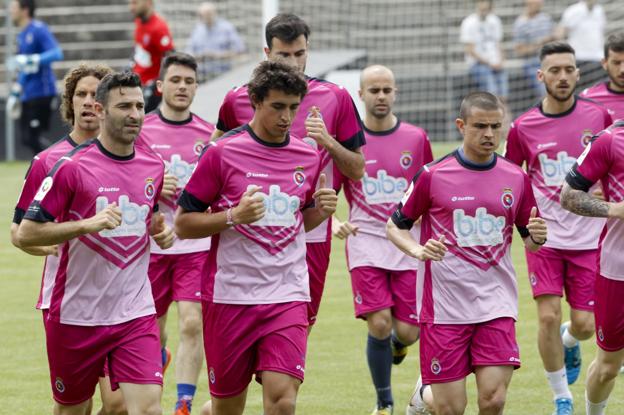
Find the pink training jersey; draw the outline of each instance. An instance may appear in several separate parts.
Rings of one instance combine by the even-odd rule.
[[[146,144],[164,160],[165,166],[165,172],[177,177],[178,193],[173,201],[163,198],[159,202],[160,211],[164,214],[166,223],[173,228],[174,217],[177,206],[177,198],[193,173],[202,150],[210,141],[211,136],[214,130],[214,126],[192,113],[189,119],[180,122],[168,120],[163,117],[159,109],[146,116],[137,142]],[[176,237],[174,244],[171,248],[163,250],[151,239],[151,252],[157,254],[179,254],[206,251],[210,249],[210,238],[181,240]]]
[[[605,106],[614,120],[619,119],[624,119],[624,92],[615,91],[609,88],[609,81],[605,82],[602,82],[584,90],[581,94],[581,96],[598,102]]]
[[[62,156],[76,148],[79,145],[67,135],[45,150],[34,156],[29,169],[26,175],[22,190],[15,208],[13,223],[20,224],[30,204],[33,200],[42,182],[56,163]],[[58,257],[52,255],[46,256],[40,293],[36,307],[38,309],[48,309],[56,272],[58,265]]]
[[[604,220],[579,216],[569,212],[561,207],[559,200],[560,190],[566,175],[594,135],[610,125],[612,121],[606,109],[601,105],[583,98],[576,98],[573,106],[565,113],[554,115],[544,113],[540,103],[519,117],[512,123],[507,140],[505,157],[519,165],[526,163],[527,170],[542,217],[546,220],[548,228],[548,240],[545,246],[551,248],[577,250],[597,249],[600,232],[604,225]]]
[[[365,129],[366,146],[362,147],[366,162],[366,173],[360,181],[354,181],[344,178],[345,195],[350,207],[349,221],[359,228],[357,235],[348,238],[346,248],[349,269],[364,266],[370,266],[390,270],[409,270],[417,267],[417,261],[405,255],[386,238],[386,223],[405,193],[411,180],[421,167],[433,160],[431,146],[426,133],[422,128],[397,120],[396,124],[391,130],[377,132]],[[414,236],[419,239],[420,226],[414,226]]]
[[[297,301],[310,301],[307,264],[305,260],[306,252],[302,210],[314,203],[313,196],[319,173],[319,158],[317,153],[301,140],[288,137],[284,143],[276,144],[265,142],[255,135],[249,126],[245,125],[230,132],[215,144],[206,148],[195,171],[178,202],[186,211],[204,212],[210,207],[213,212],[219,212],[238,205],[244,193],[252,187],[260,186],[261,190],[257,194],[263,198],[266,210],[265,217],[252,224],[233,226],[214,236],[207,269],[202,285],[202,299],[216,303],[235,304],[267,304]]]
[[[624,202],[624,120],[620,120],[598,135],[585,150],[566,178],[567,183],[574,189],[588,191],[593,184],[599,181],[601,182],[606,200],[610,202],[619,203]],[[624,223],[623,219],[609,218],[606,222],[606,226],[601,238],[600,265],[600,275],[610,279],[624,281],[624,234]]]
[[[56,273],[49,310],[49,318],[62,323],[83,326],[116,325],[140,317],[155,313],[154,305],[147,273],[149,261],[149,245],[148,230],[162,185],[164,168],[162,160],[150,150],[136,145],[134,153],[127,157],[118,157],[107,151],[97,139],[77,152],[63,157],[44,179],[24,218],[40,222],[63,222],[80,220],[92,217],[115,201],[122,212],[122,224],[117,228],[84,235],[70,240],[60,245],[59,267]]]
[[[532,207],[536,205],[528,177],[518,166],[495,154],[492,162],[484,166],[476,166],[463,161],[457,150],[449,155],[431,164],[425,166],[419,171],[392,217],[393,222],[401,229],[410,229],[417,218],[422,218],[421,231],[421,243],[444,236],[448,250],[442,261],[427,261],[419,263],[417,286],[417,298],[419,321],[423,323],[450,324],[472,324],[504,317],[517,318],[517,307],[518,295],[515,274],[510,254],[514,223],[523,237],[530,236],[526,228]]]
[[[319,150],[321,171],[325,173],[329,183],[334,183],[334,168],[333,161],[329,153],[323,148],[319,148],[316,142],[307,136],[307,132],[305,128],[305,120],[311,115],[310,110],[314,106],[318,107],[325,124],[328,133],[345,147],[350,150],[358,149],[365,144],[361,121],[356,108],[347,90],[342,87],[327,81],[315,78],[308,78],[308,91],[301,103],[295,119],[292,124],[290,131],[293,137],[302,137],[304,141]],[[228,92],[220,109],[217,129],[226,132],[247,123],[253,118],[254,112],[248,94],[247,86],[241,86]],[[306,234],[306,242],[326,242],[330,236],[330,225],[329,220]]]

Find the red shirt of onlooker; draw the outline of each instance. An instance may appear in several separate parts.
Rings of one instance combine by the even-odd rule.
[[[133,71],[138,74],[143,85],[158,78],[161,61],[166,52],[174,49],[172,38],[166,21],[157,13],[153,12],[146,19],[138,18],[135,19],[135,36],[134,34],[135,45],[134,62]]]

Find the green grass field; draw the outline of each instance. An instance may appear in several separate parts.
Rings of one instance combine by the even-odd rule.
[[[9,240],[9,227],[27,163],[0,164],[0,186],[4,195],[0,200],[0,222],[4,231],[0,240],[0,387],[0,414],[23,415],[51,414],[52,404],[41,314],[33,308],[39,291],[42,260],[25,254],[13,247]],[[366,324],[353,317],[352,297],[349,278],[345,262],[343,242],[335,240],[327,283],[319,318],[310,338],[305,380],[298,399],[298,413],[305,415],[336,414],[352,415],[369,414],[376,402],[365,358]],[[523,252],[516,233],[513,252],[520,289],[520,314],[517,326],[517,335],[521,350],[522,368],[516,371],[511,384],[505,414],[548,414],[552,412],[551,395],[536,347],[536,314],[527,279]],[[418,345],[414,345],[403,365],[394,368],[393,384],[396,407],[395,414],[403,414],[419,370]],[[578,382],[572,386],[577,412],[584,413],[584,383],[587,365],[594,355],[596,347],[593,339],[583,344],[583,372]],[[174,371],[170,367],[166,377],[162,404],[164,413],[171,413],[175,397]],[[620,379],[611,397],[608,413],[613,414],[624,414],[624,379]],[[261,394],[255,382],[250,391],[246,413],[255,415],[261,413]],[[197,414],[202,402],[208,398],[208,387],[205,370],[202,370],[195,405]],[[177,340],[176,309],[172,307],[169,319],[169,341],[174,353]],[[469,404],[466,414],[477,414],[474,376],[468,378],[469,392]],[[445,154],[457,144],[434,145],[435,157]],[[340,207],[340,217],[345,218],[346,207],[343,202]],[[96,407],[100,404],[96,393]]]

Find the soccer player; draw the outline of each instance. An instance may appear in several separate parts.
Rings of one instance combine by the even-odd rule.
[[[44,23],[34,18],[36,6],[34,0],[15,0],[11,2],[10,11],[12,22],[21,29],[17,39],[17,55],[9,60],[9,66],[15,68],[18,72],[18,80],[12,89],[10,99],[10,106],[17,116],[18,111],[15,106],[21,105],[21,110],[19,126],[22,142],[26,145],[36,154],[42,151],[44,147],[40,141],[41,132],[48,130],[51,113],[52,101],[56,96],[56,80],[50,63],[63,59],[63,53],[55,38]]]
[[[132,70],[140,76],[145,99],[145,112],[149,113],[158,107],[161,99],[157,92],[156,85],[162,60],[167,52],[173,50],[174,46],[168,25],[162,16],[155,12],[153,0],[129,0],[130,11],[135,18],[135,30],[134,35],[135,47],[133,59],[134,63]]]
[[[17,232],[18,243],[23,247],[59,245],[59,264],[54,275],[53,286],[44,320],[52,389],[58,414],[83,414],[88,407],[100,374],[107,363],[113,389],[121,388],[129,415],[160,413],[160,399],[162,384],[158,331],[147,271],[149,258],[148,231],[162,248],[172,245],[173,231],[165,225],[163,216],[152,216],[152,211],[156,209],[164,172],[163,162],[151,150],[133,146],[143,120],[143,99],[138,75],[129,73],[106,74],[97,87],[94,111],[101,126],[99,137],[62,157],[43,181]]]
[[[328,183],[333,184],[333,170],[336,166],[341,174],[353,180],[360,180],[364,173],[364,160],[360,148],[365,142],[360,119],[352,99],[345,89],[327,81],[308,77],[308,92],[301,103],[301,107],[292,123],[291,130],[293,136],[300,138],[319,150],[321,158],[320,167],[327,177]],[[308,38],[311,31],[305,21],[294,14],[279,14],[269,21],[265,29],[267,46],[264,50],[269,61],[282,60],[294,66],[303,74],[305,70],[308,53]],[[307,234],[307,260],[310,276],[311,301],[309,305],[310,328],[316,320],[324,287],[331,249],[331,225],[330,220]],[[213,139],[248,122],[255,113],[249,99],[247,86],[232,89],[225,97],[219,112],[219,118]]]
[[[432,386],[435,414],[463,414],[466,406],[466,376],[472,372],[476,374],[479,414],[503,414],[507,390],[514,369],[520,366],[519,351],[515,336],[518,295],[515,275],[510,254],[513,229],[515,224],[528,250],[538,250],[546,241],[546,223],[538,216],[529,178],[519,167],[495,153],[502,135],[503,107],[498,97],[486,92],[476,92],[464,97],[456,124],[463,137],[463,145],[452,153],[420,169],[387,225],[388,238],[407,255],[420,260],[417,281],[417,306],[421,333],[420,362],[423,382]],[[419,218],[422,222],[419,243],[409,231]]]
[[[611,114],[613,119],[624,119],[624,31],[608,36],[604,49],[604,57],[602,61],[602,65],[609,78],[608,82],[602,82],[582,92],[581,96],[592,99],[602,104],[608,108]]]
[[[624,308],[622,304],[622,294],[624,290],[624,260],[622,254],[622,236],[624,221],[624,199],[622,189],[624,181],[624,121],[619,120],[592,140],[566,177],[561,194],[561,203],[563,207],[578,215],[606,218],[606,226],[601,238],[601,245],[598,273],[595,286],[595,306],[596,334],[598,347],[596,357],[589,367],[586,385],[586,415],[603,415],[617,376],[624,361],[624,334],[622,323],[624,319]],[[596,199],[587,193],[598,180],[602,183],[605,200]]]
[[[333,221],[334,234],[341,239],[348,238],[346,248],[348,266],[351,276],[355,313],[356,317],[365,319],[368,327],[367,360],[377,395],[377,405],[374,414],[391,414],[394,404],[391,387],[391,371],[394,351],[394,364],[400,363],[407,355],[407,346],[413,344],[418,338],[415,289],[417,261],[404,255],[389,242],[385,234],[385,224],[405,192],[411,179],[423,165],[433,160],[431,147],[426,133],[423,129],[400,120],[391,111],[396,98],[396,85],[393,72],[388,68],[380,65],[366,67],[361,73],[359,94],[366,107],[364,123],[367,145],[362,148],[367,161],[365,176],[360,180],[345,180],[343,184],[350,210],[349,221],[342,223],[334,217]],[[416,236],[420,229],[415,229]]]
[[[28,170],[20,196],[16,206],[11,229],[11,239],[14,245],[32,255],[46,255],[42,284],[39,299],[36,307],[47,313],[55,273],[58,266],[58,246],[24,247],[19,246],[17,239],[17,231],[24,215],[42,182],[59,158],[71,151],[77,146],[98,135],[99,131],[99,122],[96,117],[94,108],[96,88],[103,77],[112,71],[109,67],[98,65],[89,66],[81,64],[67,73],[64,80],[65,89],[62,95],[61,110],[62,117],[72,128],[71,132],[56,143],[34,157]],[[121,391],[112,392],[108,375],[99,378],[99,383],[103,406],[100,415],[126,413]]]
[[[307,89],[307,83],[302,73],[283,63],[264,61],[256,68],[248,88],[255,112],[251,122],[232,131],[204,151],[194,173],[183,191],[175,221],[177,234],[183,238],[199,238],[213,236],[208,265],[205,269],[202,284],[205,348],[213,415],[238,415],[243,413],[248,385],[254,373],[263,386],[264,413],[269,414],[294,414],[297,391],[304,377],[308,319],[307,304],[310,300],[305,239],[305,231],[321,224],[335,211],[337,198],[335,190],[327,187],[325,174],[319,175],[319,153],[301,140],[290,135],[289,129]],[[321,187],[315,191],[317,181]]]
[[[520,116],[513,122],[508,136],[505,157],[519,165],[526,164],[526,169],[532,183],[540,210],[549,227],[549,241],[538,253],[527,251],[526,255],[530,282],[537,307],[539,323],[538,336],[538,347],[549,384],[553,392],[557,414],[572,414],[572,397],[568,385],[575,382],[580,373],[581,361],[579,341],[588,339],[594,332],[594,301],[593,288],[599,235],[604,224],[602,220],[581,217],[565,211],[559,203],[559,192],[565,176],[594,134],[611,124],[611,117],[602,105],[574,95],[574,90],[580,75],[575,63],[574,49],[565,42],[552,42],[543,46],[540,52],[541,67],[536,76],[546,87],[546,95],[539,104]],[[570,321],[561,326],[561,298],[564,293],[571,308]]]
[[[165,222],[172,227],[178,193],[184,188],[196,166],[199,154],[208,142],[215,127],[189,111],[197,89],[197,61],[186,53],[173,53],[166,56],[163,61],[157,87],[163,98],[159,109],[147,115],[137,142],[146,144],[165,160],[166,172],[160,205],[161,211],[165,216]],[[177,301],[180,341],[176,358],[176,376],[178,400],[175,409],[177,415],[189,415],[203,358],[201,298],[201,274],[208,257],[211,239],[181,240],[176,238],[173,247],[163,251],[152,240],[149,273],[160,330],[162,347],[166,344],[166,324],[168,308],[172,301]]]

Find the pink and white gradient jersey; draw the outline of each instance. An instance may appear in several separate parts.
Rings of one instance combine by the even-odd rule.
[[[314,203],[313,196],[319,173],[319,157],[316,151],[299,139],[288,137],[284,143],[276,144],[265,142],[255,135],[249,126],[245,125],[230,132],[215,144],[207,147],[201,157],[196,169],[178,202],[183,209],[194,212],[204,212],[210,207],[212,212],[219,212],[238,205],[243,194],[251,187],[260,186],[261,190],[257,194],[263,198],[266,210],[265,216],[254,224],[232,226],[213,237],[207,269],[202,282],[202,298],[206,301],[228,304],[267,304],[297,301],[310,301],[305,239],[302,210]]]
[[[62,157],[42,183],[25,216],[26,219],[42,222],[55,221],[62,222],[79,220],[91,217],[114,201],[122,211],[122,224],[117,228],[84,235],[59,245],[59,265],[55,278],[49,310],[49,318],[65,324],[87,326],[114,325],[155,313],[154,305],[147,273],[149,261],[149,244],[148,231],[153,211],[159,196],[164,174],[163,162],[154,152],[141,146],[136,146],[134,153],[127,157],[118,157],[107,151],[97,139],[74,154]]]
[[[76,148],[79,145],[67,135],[45,150],[34,156],[29,169],[26,175],[22,190],[15,208],[13,223],[20,224],[29,206],[43,181],[58,160],[64,155]],[[58,267],[58,257],[52,255],[46,256],[42,278],[42,283],[36,309],[45,309],[49,308],[50,299],[54,282],[56,271]]]
[[[619,120],[612,126],[598,135],[587,147],[585,151],[580,157],[566,178],[567,183],[574,189],[588,191],[593,184],[599,181],[601,182],[606,200],[610,202],[619,203],[624,201],[624,120]],[[610,279],[624,281],[624,234],[624,223],[622,219],[608,218],[605,228],[601,236],[600,251],[600,275]]]
[[[609,83],[607,80],[606,82],[602,82],[584,90],[581,94],[581,96],[599,102],[607,108],[613,120],[624,119],[624,92],[615,91],[609,88]]]
[[[526,169],[531,181],[542,217],[546,220],[548,228],[548,240],[545,247],[573,250],[597,249],[600,232],[604,225],[604,220],[576,215],[562,208],[559,202],[560,190],[566,175],[593,136],[610,125],[612,121],[606,109],[601,105],[583,98],[576,98],[573,106],[565,113],[554,115],[544,113],[540,104],[527,111],[512,123],[507,140],[505,157],[519,165],[526,163]]]
[[[448,251],[442,261],[431,261],[419,262],[417,285],[418,314],[420,323],[453,324],[472,324],[504,317],[517,318],[517,307],[518,295],[515,273],[510,254],[514,223],[523,237],[529,236],[527,228],[531,207],[536,205],[529,179],[522,169],[504,158],[494,155],[492,162],[484,166],[476,166],[463,161],[457,150],[444,158],[425,166],[419,171],[392,217],[393,222],[401,229],[410,229],[417,218],[422,218],[420,242],[424,245],[428,239],[437,239],[444,236]]]
[[[159,109],[146,116],[137,142],[148,146],[164,160],[165,166],[165,172],[176,176],[178,180],[178,193],[173,201],[163,198],[158,201],[160,210],[165,216],[166,223],[173,228],[174,217],[177,206],[176,202],[177,198],[188,181],[195,168],[202,150],[210,141],[211,136],[214,130],[214,126],[193,113],[189,119],[179,122],[167,120],[162,115]],[[181,240],[176,237],[174,244],[170,249],[162,250],[150,237],[151,253],[158,254],[179,254],[206,251],[210,249],[210,238]]]
[[[344,177],[344,192],[350,208],[349,221],[360,228],[356,236],[351,236],[347,239],[346,248],[348,266],[351,271],[354,267],[369,266],[390,270],[407,270],[416,268],[418,264],[416,260],[405,255],[386,238],[386,223],[405,193],[411,180],[423,165],[432,161],[433,157],[430,143],[426,133],[422,128],[397,120],[396,126],[386,131],[378,132],[365,129],[366,145],[362,148],[366,162],[366,171],[364,177],[357,182]],[[418,239],[420,227],[416,225],[413,229],[414,236]]]
[[[318,107],[329,134],[349,150],[354,150],[364,145],[365,141],[361,121],[356,108],[347,90],[342,87],[327,81],[315,78],[308,78],[308,91],[302,101],[290,131],[293,137],[301,137],[307,143],[319,150],[321,171],[325,173],[329,183],[337,184],[338,179],[334,180],[336,169],[329,153],[323,148],[319,148],[316,142],[307,136],[307,132],[305,128],[305,120],[311,115],[310,110],[314,106]],[[253,117],[254,111],[249,99],[247,85],[230,90],[226,96],[219,111],[217,129],[226,132],[249,122]],[[330,224],[329,220],[306,234],[306,242],[326,242],[330,237]]]

